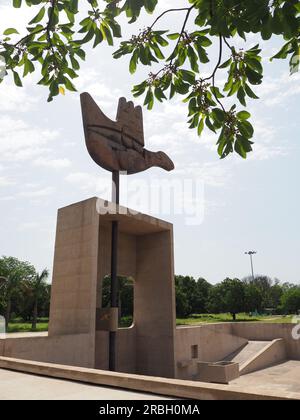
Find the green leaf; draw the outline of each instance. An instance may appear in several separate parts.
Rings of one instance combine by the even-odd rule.
[[[180,73],[182,75],[182,79],[185,81],[186,81],[192,85],[195,81],[195,74],[191,71],[185,70],[181,70]]]
[[[212,111],[211,115],[214,120],[220,123],[223,123],[225,120],[225,115],[224,111],[219,108],[214,108]]]
[[[148,13],[152,13],[154,11],[157,4],[158,0],[144,0],[145,8]]]
[[[240,102],[243,106],[247,106],[245,98],[246,96],[245,92],[243,88],[244,87],[240,87],[238,90],[237,96]]]
[[[135,73],[137,67],[138,57],[138,50],[135,50],[133,55],[132,56],[130,61],[129,68],[131,74]]]
[[[259,98],[253,91],[248,84],[245,84],[244,88],[246,93],[250,98],[255,99],[259,99]]]
[[[237,118],[240,120],[246,120],[250,118],[251,116],[251,114],[247,111],[243,110],[245,111],[241,111],[236,114]]]
[[[253,69],[251,70],[258,71],[260,73],[264,72],[263,71],[263,68],[259,60],[258,60],[254,58],[245,56],[245,62]]]
[[[24,86],[22,84],[22,82],[19,75],[16,71],[13,70],[13,72],[14,82],[16,86],[20,87]]]
[[[157,99],[161,102],[164,100],[162,99],[167,99],[161,88],[157,87],[156,87],[154,91],[154,94]]]
[[[178,33],[173,33],[175,34],[171,34],[167,35],[168,38],[172,40],[175,40],[179,38],[180,36],[180,34]]]
[[[241,142],[237,140],[235,143],[234,147],[235,151],[243,158],[246,159],[247,155],[247,154]]]
[[[199,71],[198,61],[198,57],[193,48],[189,44],[188,49],[188,56],[192,70],[196,73],[200,72]]]
[[[63,80],[64,80],[65,87],[70,91],[75,92],[77,91],[75,87],[71,81],[66,77],[64,76]]]
[[[45,7],[42,7],[39,12],[29,23],[30,24],[34,24],[40,22],[43,18],[45,14]]]
[[[147,105],[147,107],[150,111],[153,107],[154,103],[154,97],[151,87],[150,87],[147,92],[144,103],[144,105]]]
[[[204,119],[203,116],[199,123],[197,131],[199,137],[200,135],[201,137],[202,132],[204,128]]]
[[[224,98],[224,95],[221,93],[219,88],[214,86],[210,86],[212,87],[210,89],[214,96],[219,99]]]
[[[194,45],[197,51],[200,61],[200,62],[205,64],[209,62],[209,59],[205,49],[200,45],[196,43]]]
[[[253,137],[254,131],[254,130],[250,122],[243,120],[245,121],[242,121],[238,122],[238,128],[242,136],[248,139],[252,137]]]
[[[232,63],[232,59],[230,57],[230,59],[226,61],[221,65],[220,64],[219,69],[222,69],[227,67]]]
[[[13,7],[18,8],[20,8],[22,4],[22,0],[13,0]]]
[[[4,35],[19,34],[19,32],[14,28],[10,28],[6,29],[3,33]]]
[[[215,128],[211,122],[209,117],[206,117],[205,121],[206,125],[209,129],[215,133],[216,133],[216,129]]]
[[[262,80],[262,75],[257,72],[253,70],[248,66],[246,66],[245,71],[246,75],[248,79],[251,84],[256,85],[261,84]]]

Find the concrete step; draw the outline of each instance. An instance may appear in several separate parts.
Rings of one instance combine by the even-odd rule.
[[[239,349],[235,352],[227,356],[224,360],[239,363],[240,365],[243,364],[249,360],[270,343],[270,341],[249,341],[246,345]]]
[[[285,344],[284,340],[280,338],[270,341],[249,341],[244,347],[237,351],[229,355],[225,359],[225,361],[229,361],[239,363],[239,368],[240,376],[259,370],[266,368],[277,363],[281,362],[287,358]]]

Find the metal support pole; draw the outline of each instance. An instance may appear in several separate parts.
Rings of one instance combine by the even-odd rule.
[[[250,254],[251,266],[252,274],[253,282],[255,280],[254,273],[253,263],[253,259],[252,254]]]
[[[250,259],[251,266],[252,278],[254,282],[255,279],[254,273],[253,260],[253,255],[254,255],[258,252],[254,251],[249,251],[244,253],[247,255],[249,255]]]
[[[112,221],[112,230],[111,253],[111,308],[118,308],[118,280],[117,275],[118,253],[118,221]],[[116,371],[116,331],[109,331],[109,371]],[[119,204],[119,172],[112,172],[112,202]]]

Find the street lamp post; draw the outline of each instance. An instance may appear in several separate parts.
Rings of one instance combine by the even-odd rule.
[[[254,275],[253,260],[253,255],[257,254],[257,252],[255,251],[247,251],[249,252],[245,252],[245,254],[250,256],[251,267],[252,277],[254,281]]]

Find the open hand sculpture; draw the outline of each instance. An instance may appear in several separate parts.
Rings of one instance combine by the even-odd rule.
[[[127,102],[125,98],[120,98],[117,114],[117,120],[113,121],[106,116],[87,92],[81,95],[81,104],[86,145],[89,153],[92,158],[98,165],[107,170],[113,172],[127,172],[127,174],[133,174],[144,171],[152,167],[159,167],[165,170],[170,171],[174,169],[174,165],[170,158],[163,152],[151,152],[144,148],[144,137],[142,108],[139,106],[135,107],[132,102]]]

